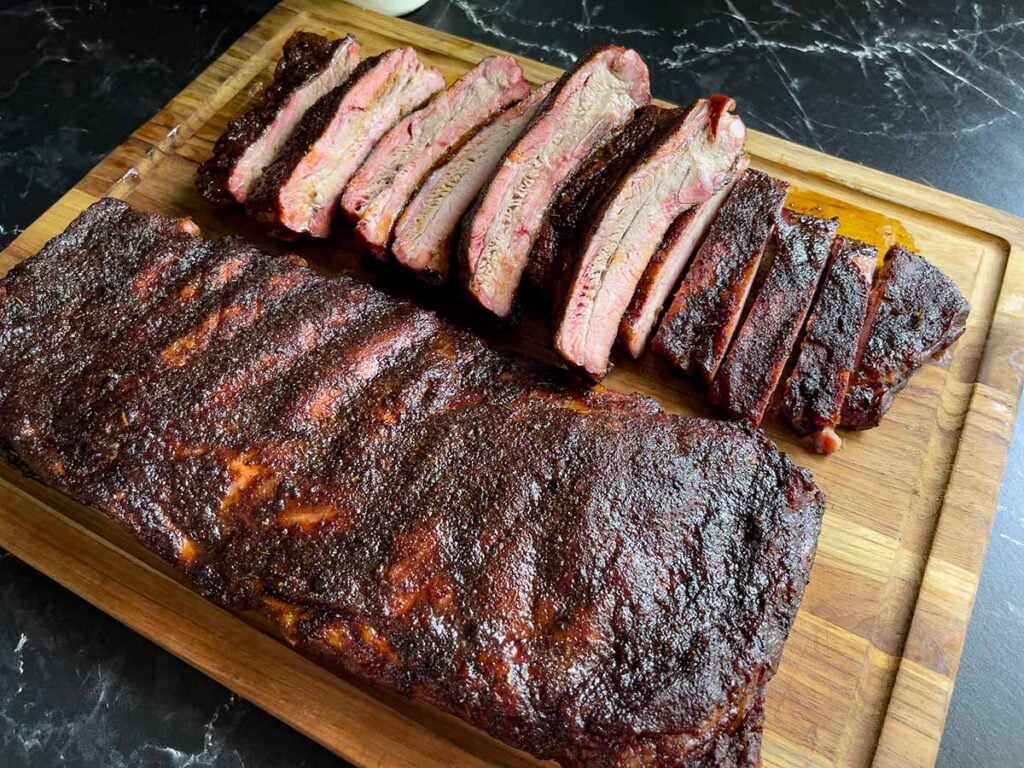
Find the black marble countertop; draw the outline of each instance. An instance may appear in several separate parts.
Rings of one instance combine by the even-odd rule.
[[[562,66],[598,42],[616,41],[638,48],[650,62],[656,95],[680,102],[715,90],[733,94],[748,125],[1024,216],[1024,4],[1018,0],[913,2],[902,0],[705,0],[701,2],[617,2],[613,0],[434,0],[411,16],[412,20]],[[21,766],[326,766],[340,763],[328,753],[0,551],[0,766]],[[0,1],[0,245],[5,245],[123,139],[192,79],[275,3],[271,0],[136,0],[129,2],[42,0],[20,4]],[[1024,422],[1020,421],[939,761],[941,766],[1017,766],[1024,751],[1024,668],[1019,650],[1024,627]]]

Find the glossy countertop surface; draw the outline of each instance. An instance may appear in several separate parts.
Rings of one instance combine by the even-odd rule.
[[[651,66],[655,95],[680,103],[715,90],[732,94],[749,126],[1024,216],[1024,2],[787,1],[721,0],[681,3],[566,0],[432,0],[409,19],[563,67],[593,45],[611,41],[638,48]],[[0,553],[0,766],[24,766],[335,766],[340,760],[4,553]],[[268,0],[136,0],[130,3],[74,0],[0,1],[0,245],[5,245],[122,140],[200,72],[275,3]],[[1024,749],[1024,668],[1019,642],[1024,635],[1024,426],[1019,422],[940,758],[942,767],[1019,765]]]

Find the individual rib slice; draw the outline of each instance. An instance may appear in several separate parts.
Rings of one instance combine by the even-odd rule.
[[[881,278],[874,289],[868,327],[863,340],[863,350],[857,370],[852,379],[843,406],[841,421],[843,427],[861,430],[876,427],[890,407],[894,398],[906,385],[911,374],[929,358],[945,349],[965,332],[969,305],[956,286],[949,278],[919,255],[900,245],[894,245],[887,252]]]
[[[631,355],[635,358],[642,354],[661,312],[699,244],[707,233],[713,220],[738,179],[748,167],[749,158],[744,152],[731,170],[731,178],[720,191],[705,202],[683,213],[673,224],[645,270],[620,325],[619,337]]]
[[[335,42],[315,33],[302,31],[294,33],[286,42],[272,81],[259,100],[247,113],[231,121],[215,144],[212,157],[202,164],[197,171],[196,184],[203,197],[214,203],[245,203],[266,166],[272,162],[310,106],[328,92],[345,81],[359,62],[359,44],[351,35]]]
[[[672,119],[677,111],[654,105],[646,105],[635,112],[634,117],[590,155],[562,185],[549,209],[530,252],[524,277],[535,292],[542,297],[553,313],[561,310],[579,255],[579,237],[585,234],[588,224],[595,220],[605,195],[613,189],[626,171],[634,164],[654,135]]]
[[[555,345],[565,360],[596,378],[605,376],[619,323],[650,260],[670,225],[681,213],[706,201],[732,179],[731,170],[743,151],[746,133],[741,119],[730,113],[735,103],[726,96],[714,96],[707,100],[699,100],[678,114],[652,142],[607,197],[582,243],[582,250],[571,281],[555,337]]]
[[[378,143],[348,184],[341,199],[342,209],[364,244],[379,258],[385,255],[395,220],[424,177],[451,147],[455,146],[496,112],[528,95],[531,90],[517,61],[510,56],[493,56],[484,59],[428,104],[403,118]]]
[[[324,238],[329,234],[333,216],[343,189],[376,143],[392,125],[445,86],[444,78],[437,69],[424,67],[412,48],[405,47],[388,51],[359,65],[347,81],[324,96],[307,112],[276,160],[266,169],[248,203],[247,211],[278,233],[287,236],[305,234]]]
[[[839,220],[787,213],[781,214],[777,227],[776,254],[764,283],[759,291],[710,388],[711,399],[735,418],[748,420],[754,427],[759,425],[775,391],[811,306],[821,275],[826,267]]]
[[[52,488],[100,509],[224,607],[247,612],[321,662],[437,707],[514,745],[572,768],[754,766],[761,736],[763,688],[777,667],[809,575],[825,502],[812,480],[758,432],[733,423],[668,415],[648,398],[590,389],[558,371],[490,348],[473,334],[348,276],[325,277],[289,258],[265,255],[231,237],[215,245],[184,234],[183,226],[107,198],[93,205],[36,256],[13,268],[0,285],[0,453]],[[179,260],[172,280],[160,280],[170,237]]]
[[[511,145],[523,131],[555,84],[553,80],[541,86],[529,96],[501,112],[477,132],[431,173],[396,222],[392,252],[398,262],[432,283],[447,281],[454,241],[460,221]]]
[[[580,60],[559,81],[522,136],[513,144],[486,187],[481,192],[464,225],[459,247],[460,266],[468,293],[484,308],[501,317],[509,316],[528,254],[556,190],[595,146],[603,142],[608,134],[626,122],[636,109],[650,100],[649,72],[638,53],[616,46],[601,46]]]
[[[708,384],[712,381],[732,339],[765,247],[775,225],[775,221],[789,188],[787,183],[751,169],[744,173],[721,208],[662,321],[652,343],[652,349],[685,372],[702,376]]]
[[[835,239],[830,265],[807,325],[796,364],[786,383],[782,404],[784,416],[797,434],[808,437],[808,443],[817,453],[830,454],[839,449],[843,443],[834,430],[840,419],[843,401],[851,377],[857,366],[860,342],[867,318],[872,282],[878,259],[877,248],[866,243],[840,236]]]

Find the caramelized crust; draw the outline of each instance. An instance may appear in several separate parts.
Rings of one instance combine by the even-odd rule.
[[[749,157],[744,153],[739,157],[731,171],[731,177],[720,190],[705,202],[686,211],[674,221],[645,270],[620,324],[619,337],[631,355],[636,358],[642,354],[670,295],[678,283],[697,247],[704,238],[728,195],[749,164]]]
[[[606,198],[594,221],[590,223],[575,267],[555,336],[555,345],[565,360],[598,380],[610,369],[610,355],[619,327],[643,273],[674,220],[685,211],[702,204],[733,179],[731,170],[742,153],[746,135],[744,123],[732,112],[735,103],[728,96],[716,95],[695,101],[688,109],[680,110],[663,130],[652,140]]]
[[[755,426],[760,425],[811,306],[819,280],[827,264],[838,222],[783,211],[777,226],[776,254],[768,273],[710,389],[711,399],[736,419],[745,419]]]
[[[724,203],[666,313],[652,342],[653,350],[685,372],[701,376],[708,384],[713,380],[737,326],[765,247],[773,231],[775,221],[789,188],[787,183],[752,169],[744,173]]]
[[[908,383],[910,375],[929,358],[945,349],[965,332],[969,305],[954,283],[944,274],[919,255],[900,245],[893,245],[887,253],[881,278],[875,287],[860,362],[844,401],[841,422],[844,427],[861,430],[875,427],[890,407],[894,398]]]

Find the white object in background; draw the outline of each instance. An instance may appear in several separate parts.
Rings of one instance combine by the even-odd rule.
[[[370,10],[392,16],[399,16],[407,14],[425,5],[428,0],[350,0],[354,4]]]

